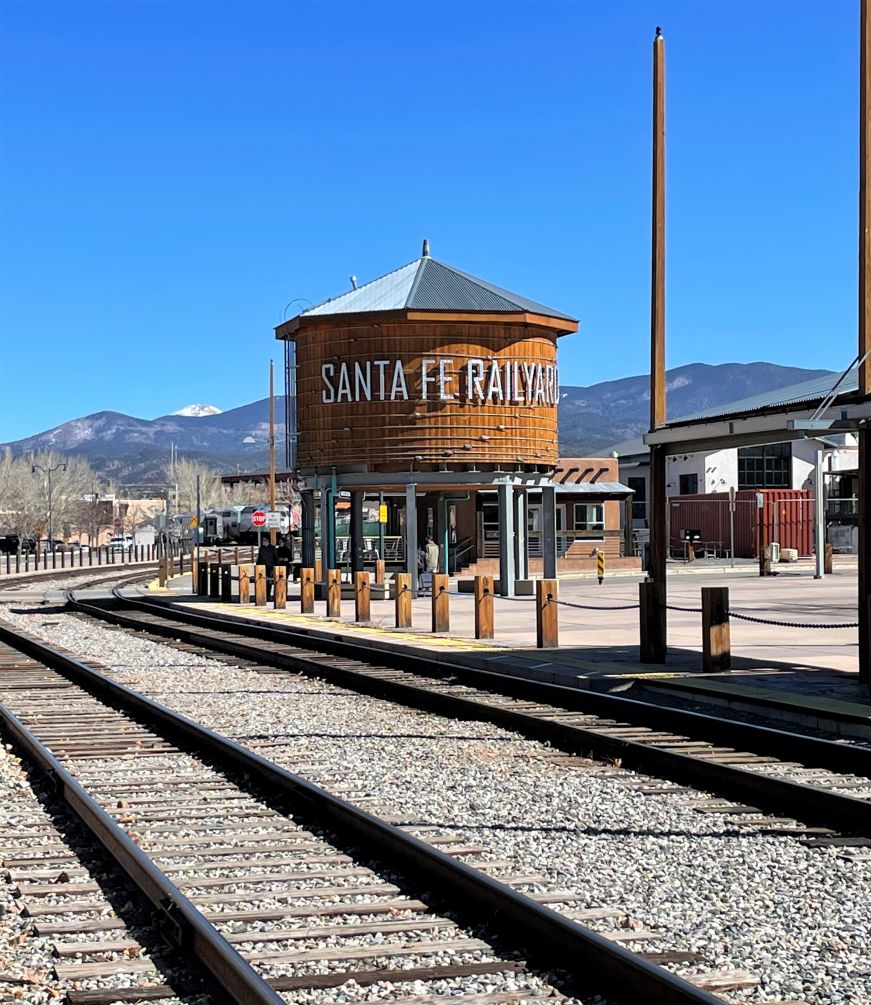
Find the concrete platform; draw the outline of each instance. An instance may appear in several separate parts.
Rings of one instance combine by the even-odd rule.
[[[427,596],[413,601],[413,630],[393,629],[393,602],[372,600],[372,623],[355,626],[351,601],[342,603],[347,614],[341,621],[298,614],[298,592],[292,590],[286,611],[224,604],[190,596],[189,576],[175,579],[166,590],[151,593],[221,611],[225,616],[247,618],[290,627],[316,639],[347,635],[376,651],[428,651],[458,663],[595,690],[628,691],[639,684],[709,702],[756,710],[769,717],[817,719],[823,729],[847,723],[844,735],[871,737],[871,699],[859,680],[856,628],[796,628],[732,621],[733,669],[729,674],[704,675],[701,671],[701,615],[690,611],[669,611],[669,657],[666,666],[640,663],[638,650],[638,580],[613,579],[600,586],[586,579],[560,580],[560,649],[541,650],[534,648],[535,606],[534,598],[494,598],[496,640],[474,640],[474,597],[451,590],[451,635],[429,633],[431,602]],[[767,579],[721,573],[669,577],[669,603],[682,608],[700,608],[700,590],[704,585],[729,586],[731,609],[756,617],[807,624],[835,624],[856,621],[856,568],[837,569],[833,575],[818,581],[792,567],[788,573]]]

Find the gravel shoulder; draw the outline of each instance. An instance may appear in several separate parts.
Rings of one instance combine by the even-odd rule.
[[[648,780],[624,770],[572,770],[555,763],[552,749],[486,723],[454,721],[349,692],[302,676],[255,673],[63,614],[17,613],[0,606],[0,616],[44,638],[106,665],[116,679],[242,742],[280,764],[332,788],[345,785],[408,822],[460,834],[519,871],[542,874],[555,888],[579,891],[575,907],[613,909],[616,915],[590,927],[640,929],[661,933],[650,949],[698,952],[703,962],[675,967],[681,973],[738,968],[759,977],[758,987],[723,994],[735,1001],[762,1002],[800,999],[814,1005],[871,1002],[871,868],[867,861],[844,859],[835,848],[806,848],[794,837],[763,833],[693,809],[686,794],[641,795],[638,791]]]

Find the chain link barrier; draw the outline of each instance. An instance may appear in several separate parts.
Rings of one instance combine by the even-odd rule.
[[[773,619],[756,617],[739,613],[730,609],[727,613],[729,617],[752,623],[779,627],[805,629],[812,629],[831,630],[853,628],[859,628],[859,622],[825,624],[782,621]]]
[[[751,623],[777,627],[816,630],[854,629],[859,627],[859,622],[828,624],[808,623],[776,620],[772,618],[764,618],[743,614],[730,609],[726,614],[731,618]],[[612,605],[606,606],[582,604],[554,598],[551,602],[563,607],[592,611],[623,611],[640,609],[640,604]],[[684,613],[703,614],[702,607],[687,607],[665,604],[667,610]],[[509,600],[521,602],[530,602],[534,597],[502,597],[497,594],[500,600]],[[455,590],[447,590],[449,596],[473,596],[472,592],[463,592]]]

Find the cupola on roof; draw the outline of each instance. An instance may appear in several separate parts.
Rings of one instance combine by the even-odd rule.
[[[575,329],[577,321],[570,316],[489,283],[430,257],[426,240],[421,257],[370,282],[301,312],[300,318],[383,311],[408,310],[472,313],[530,313],[567,321]]]

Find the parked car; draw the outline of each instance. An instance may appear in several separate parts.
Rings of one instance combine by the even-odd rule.
[[[15,533],[10,535],[0,536],[0,553],[16,554],[20,551],[21,554],[28,554],[36,551],[37,543],[34,538],[28,537],[21,539]]]
[[[109,543],[109,548],[110,552],[123,554],[132,550],[133,546],[133,540],[132,536],[118,536],[111,539]]]
[[[40,541],[39,546],[41,552],[61,551],[65,549],[64,542],[60,539],[54,539],[53,541],[46,539]]]

